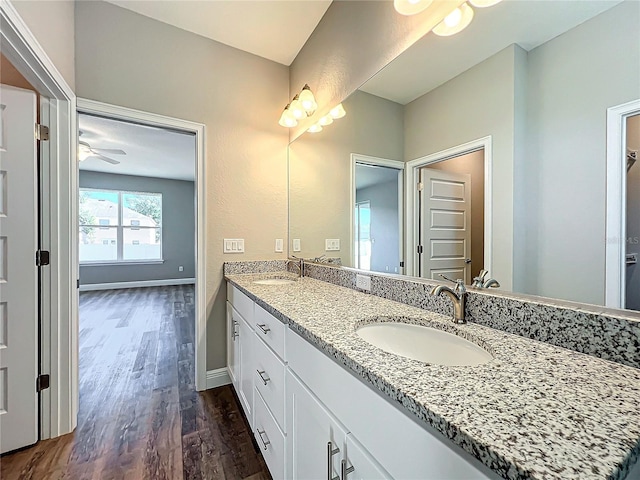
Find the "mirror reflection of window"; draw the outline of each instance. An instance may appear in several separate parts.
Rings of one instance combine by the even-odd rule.
[[[355,208],[355,232],[356,232],[355,250],[356,268],[367,270],[371,270],[371,210],[369,201],[356,203]]]

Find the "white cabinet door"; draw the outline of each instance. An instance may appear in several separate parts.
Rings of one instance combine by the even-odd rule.
[[[230,377],[234,386],[237,386],[238,370],[238,364],[239,349],[236,345],[239,343],[238,334],[239,326],[237,321],[233,317],[233,306],[227,301],[227,363]]]
[[[240,366],[239,373],[240,378],[238,394],[250,426],[253,428],[253,392],[254,388],[253,383],[255,367],[255,363],[253,358],[254,348],[253,343],[255,340],[254,332],[244,318],[239,317],[239,362]]]
[[[35,255],[37,247],[36,146],[34,131],[36,120],[36,96],[34,92],[2,85],[0,89],[0,334],[0,454],[35,443],[38,439],[38,396],[36,392],[37,360],[37,311],[38,299],[37,268],[35,264]]]
[[[371,480],[392,479],[391,475],[385,471],[371,455],[355,438],[350,432],[346,440],[346,460],[341,460],[346,464],[342,467],[344,475],[340,475],[342,480]]]
[[[297,480],[324,480],[339,477],[341,461],[346,444],[346,431],[315,397],[289,370],[286,378],[287,398],[287,449],[288,477]]]

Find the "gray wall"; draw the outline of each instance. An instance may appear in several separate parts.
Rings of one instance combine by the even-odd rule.
[[[206,267],[207,343],[207,369],[220,368],[226,366],[226,327],[225,316],[226,286],[223,281],[222,266],[224,261],[286,258],[286,253],[274,253],[274,239],[287,237],[287,155],[288,131],[276,123],[289,97],[288,68],[284,66],[154,20],[105,2],[76,2],[76,86],[77,96],[202,123],[206,125],[206,197],[207,263]],[[223,238],[245,238],[245,254],[223,254]],[[251,92],[251,108],[247,109],[247,92]]]
[[[405,135],[404,156],[407,161],[426,156],[488,135],[492,136],[493,165],[492,170],[493,180],[493,226],[492,239],[493,263],[491,275],[500,280],[502,288],[511,289],[513,276],[514,188],[514,165],[517,161],[514,140],[517,98],[516,80],[521,62],[517,59],[527,53],[519,47],[512,45],[460,75],[405,106]]]
[[[627,233],[627,253],[636,253],[640,255],[640,161],[636,161],[634,165],[629,171],[627,175],[627,219],[626,223]],[[640,263],[626,266],[626,308],[640,310]],[[626,148],[640,152],[640,115],[636,115],[627,119],[627,129]]]
[[[161,193],[163,197],[162,220],[162,248],[164,264],[112,265],[92,266],[80,265],[80,285],[105,283],[187,278],[195,278],[195,197],[194,182],[135,176],[121,175],[87,171],[80,171],[79,184],[80,188],[92,188],[141,192]],[[183,272],[177,271],[181,264],[184,268]]]
[[[594,304],[604,304],[606,161],[606,114],[607,108],[640,98],[640,2],[628,0],[528,53],[528,153],[521,192],[529,199],[527,247],[525,285],[522,291]]]
[[[399,230],[398,181],[391,181],[356,190],[356,202],[369,201],[371,214],[371,237],[373,241],[371,248],[371,271],[399,273]]]

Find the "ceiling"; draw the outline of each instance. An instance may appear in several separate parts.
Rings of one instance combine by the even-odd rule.
[[[509,46],[515,43],[528,51],[552,39],[621,2],[620,0],[506,0],[492,7],[483,9],[476,8],[474,20],[463,32],[450,37],[440,37],[432,33],[427,34],[366,83],[361,90],[404,105],[439,86]]]
[[[111,158],[121,163],[113,165],[95,157],[90,157],[80,163],[80,170],[119,174],[193,181],[195,177],[196,152],[195,135],[169,130],[84,114],[79,114],[78,126],[82,134],[79,139],[94,148],[123,149],[127,155],[106,154]]]
[[[374,185],[386,183],[392,181],[397,181],[400,170],[393,168],[369,165],[359,164],[356,166],[355,181],[357,190],[369,187]]]
[[[182,29],[285,65],[290,65],[317,25],[331,3],[331,0],[257,0],[217,0],[213,1],[171,0],[160,1],[136,0],[107,0],[108,2]]]

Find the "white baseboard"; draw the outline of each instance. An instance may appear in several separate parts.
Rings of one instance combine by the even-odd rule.
[[[150,280],[143,281],[121,282],[80,285],[80,291],[94,291],[101,290],[120,289],[144,287],[165,286],[189,284],[195,284],[195,278],[182,278],[178,279]]]
[[[206,388],[210,389],[218,387],[225,385],[231,384],[231,379],[229,375],[228,371],[229,370],[225,367],[214,370],[207,371],[206,378]]]

